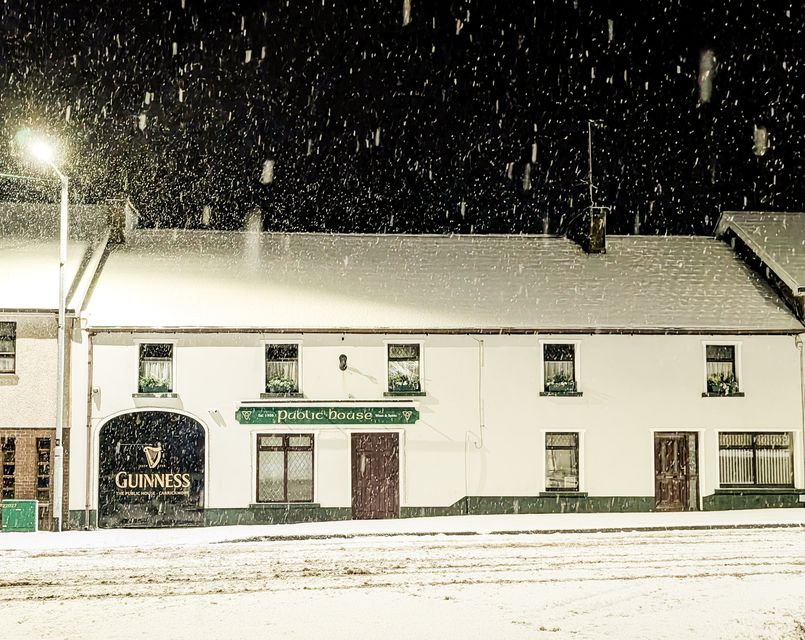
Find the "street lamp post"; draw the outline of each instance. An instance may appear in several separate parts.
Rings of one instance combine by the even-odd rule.
[[[31,152],[37,159],[50,167],[58,177],[61,185],[59,231],[59,267],[57,341],[57,410],[54,455],[53,496],[53,515],[55,530],[62,531],[62,516],[64,465],[63,432],[64,426],[65,376],[65,321],[66,311],[65,268],[67,255],[69,179],[56,165],[54,161],[55,154],[52,147],[43,142],[34,142],[30,147]]]

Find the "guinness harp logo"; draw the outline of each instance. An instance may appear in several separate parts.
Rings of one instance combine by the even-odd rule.
[[[151,469],[155,468],[161,460],[162,454],[162,447],[160,442],[156,447],[150,446],[144,446],[143,448],[148,466]]]

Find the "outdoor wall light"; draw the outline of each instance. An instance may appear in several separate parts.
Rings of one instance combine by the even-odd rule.
[[[347,357],[345,354],[341,354],[340,356],[339,354],[339,369],[344,372],[347,368]]]

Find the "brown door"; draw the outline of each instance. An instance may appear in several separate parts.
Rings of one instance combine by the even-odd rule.
[[[696,445],[697,433],[656,433],[654,443],[655,471],[655,508],[659,511],[672,511],[695,510],[698,505],[698,483],[696,459]]]
[[[352,514],[354,519],[379,519],[399,517],[399,438],[397,433],[353,433],[351,441],[352,445]]]

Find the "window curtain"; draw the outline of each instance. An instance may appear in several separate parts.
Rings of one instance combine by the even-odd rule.
[[[574,365],[573,361],[545,361],[545,376],[546,382],[553,380],[558,376],[561,375],[572,380],[574,379]]]
[[[172,359],[145,359],[141,361],[140,372],[141,377],[145,378],[147,377],[154,378],[160,381],[164,381],[169,388],[172,388]]]
[[[294,360],[292,361],[266,361],[266,380],[270,380],[276,378],[288,378],[296,383],[298,379],[298,362]]]

